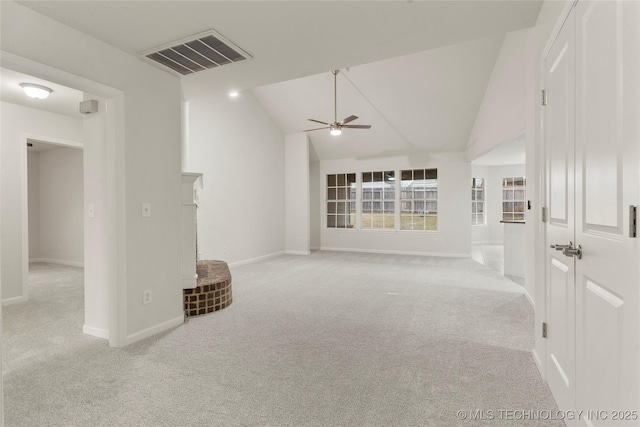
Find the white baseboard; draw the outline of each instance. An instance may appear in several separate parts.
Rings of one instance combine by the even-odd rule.
[[[268,259],[276,257],[285,254],[284,250],[279,252],[277,252],[270,254],[245,260],[229,263],[229,267],[236,267],[244,265],[249,264]]]
[[[109,331],[107,330],[102,329],[93,327],[87,325],[83,325],[83,332],[84,334],[108,340],[109,338]]]
[[[472,245],[502,245],[505,243],[502,241],[472,241]]]
[[[124,346],[129,345],[159,333],[173,328],[182,325],[184,322],[184,315],[175,318],[154,326],[133,334],[127,336],[125,340]]]
[[[532,350],[532,355],[535,363],[543,378],[543,379],[545,378],[543,373],[542,370],[542,364],[540,358],[539,358],[535,349]]]
[[[79,267],[83,268],[84,267],[84,263],[77,262],[71,261],[58,260],[43,258],[34,258],[36,259],[31,259],[30,258],[29,263],[37,263],[35,262],[48,263],[68,266]]]
[[[321,250],[326,251],[348,252],[371,253],[383,254],[402,255],[427,256],[433,257],[462,258],[470,258],[470,254],[451,253],[431,252],[421,252],[405,251],[383,250],[372,249],[348,248],[344,248],[322,247]]]
[[[14,304],[25,302],[29,299],[28,298],[24,296],[20,296],[18,297],[8,298],[2,300],[2,306],[8,306]]]
[[[193,289],[197,287],[197,281],[198,277],[196,274],[195,277],[191,278],[183,278],[182,281],[182,289]]]
[[[524,293],[527,299],[533,308],[535,309],[535,302],[531,296],[525,286],[524,289]]]
[[[285,254],[292,255],[310,255],[311,252],[309,251],[295,251],[287,250],[286,249]]]

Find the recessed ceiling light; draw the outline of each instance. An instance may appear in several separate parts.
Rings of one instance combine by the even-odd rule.
[[[239,94],[239,92],[237,91],[230,91],[229,93],[229,97],[234,98],[238,96]]]
[[[47,98],[52,91],[53,90],[45,86],[35,84],[27,83],[21,83],[20,85],[23,89],[26,95],[32,98],[37,99],[43,99]]]

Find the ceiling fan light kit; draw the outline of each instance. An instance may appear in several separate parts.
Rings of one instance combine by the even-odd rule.
[[[337,75],[339,70],[332,71],[334,82],[334,123],[329,123],[313,119],[307,119],[310,121],[321,124],[327,125],[323,127],[305,130],[304,132],[307,132],[324,129],[330,129],[330,135],[337,136],[342,133],[342,128],[365,129],[370,129],[372,125],[350,125],[346,124],[358,119],[358,116],[352,115],[338,122],[337,119]]]

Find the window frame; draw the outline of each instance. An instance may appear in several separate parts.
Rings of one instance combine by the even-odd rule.
[[[356,203],[357,191],[357,174],[354,172],[346,173],[329,173],[325,175],[324,228],[329,230],[338,229],[345,230],[356,229],[357,225],[357,207]],[[342,205],[342,211],[339,210]]]
[[[515,222],[524,223],[526,220],[526,177],[522,176],[516,177],[504,177],[502,180],[502,205],[501,222]],[[521,198],[516,198],[520,195],[521,193]],[[521,210],[516,209],[521,206]],[[519,218],[515,218],[517,214]]]
[[[400,170],[399,191],[399,199],[400,207],[399,212],[400,218],[398,230],[404,232],[408,231],[412,232],[416,231],[427,232],[438,232],[438,197],[439,193],[438,186],[438,168],[431,168],[409,169]],[[406,221],[406,212],[410,212],[411,224],[411,228],[405,228]],[[423,224],[423,228],[415,228],[416,222],[413,218],[424,218],[418,222]],[[414,187],[416,181],[424,181],[421,186]],[[435,222],[435,228],[427,228],[429,223]],[[405,181],[411,181],[411,185],[403,186]],[[411,207],[407,210],[406,206],[409,202]],[[426,208],[435,206],[435,211],[431,209]],[[428,218],[435,218],[429,222]],[[426,181],[435,181],[430,183]],[[405,217],[403,222],[403,213]],[[421,191],[423,195],[420,196]]]
[[[472,178],[472,197],[471,226],[482,226],[487,224],[486,199],[486,178]],[[482,214],[482,222],[478,222],[477,219]],[[477,184],[477,180],[481,181],[479,189]],[[478,197],[480,191],[482,195],[481,201]],[[478,212],[478,206],[481,206],[481,210]]]

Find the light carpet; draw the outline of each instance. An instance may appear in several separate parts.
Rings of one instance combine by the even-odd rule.
[[[308,256],[282,256],[232,269],[234,302],[228,309],[192,319],[180,327],[122,349],[110,349],[106,341],[83,335],[82,269],[42,264],[32,264],[29,302],[3,308],[3,360],[6,426],[398,426],[563,425],[559,422],[499,420],[499,410],[558,410],[532,359],[533,337],[533,311],[519,286],[472,260],[320,251]],[[473,410],[494,411],[494,420],[462,420],[456,412]]]

